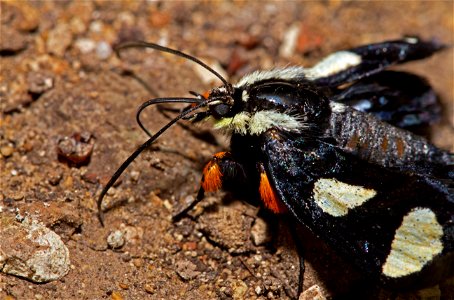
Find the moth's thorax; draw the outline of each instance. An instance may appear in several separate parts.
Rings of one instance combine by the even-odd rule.
[[[319,117],[329,110],[328,102],[319,90],[306,80],[290,81],[277,78],[258,81],[236,86],[231,94],[224,86],[210,91],[207,115],[205,119],[214,120],[214,129],[220,129],[230,133],[245,135],[259,135],[272,128],[282,131],[299,133],[318,122]]]

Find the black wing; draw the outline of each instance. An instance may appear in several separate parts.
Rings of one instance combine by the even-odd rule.
[[[312,68],[312,73],[316,76],[311,80],[318,86],[334,87],[353,82],[380,72],[393,65],[404,63],[409,61],[423,59],[446,47],[446,46],[435,41],[424,41],[416,37],[409,37],[398,40],[389,41],[363,46],[334,53],[323,60]],[[326,75],[326,70],[330,71]],[[317,74],[321,74],[320,78]]]
[[[391,66],[414,60],[424,59],[447,47],[435,41],[425,41],[415,37],[408,37],[398,40],[388,41],[359,47],[333,53],[319,63],[307,71],[307,78],[317,86],[325,91],[331,100],[349,105],[360,111],[374,114],[377,118],[398,127],[407,129],[419,134],[427,135],[424,126],[438,120],[441,110],[436,95],[425,79],[403,72],[384,71]]]
[[[346,87],[333,89],[330,96],[331,100],[349,105],[357,110],[374,114],[379,119],[395,126],[407,129],[417,129],[438,120],[441,112],[441,108],[437,100],[437,96],[426,80],[416,75],[404,72],[390,71],[383,71]]]
[[[387,283],[398,283],[401,288],[407,283],[420,285],[435,282],[453,272],[454,266],[453,254],[454,244],[454,197],[448,186],[453,182],[449,174],[449,166],[415,166],[413,174],[407,165],[405,171],[388,169],[369,164],[330,145],[319,141],[310,141],[299,138],[280,137],[275,134],[266,136],[261,148],[266,159],[265,167],[269,177],[279,197],[298,220],[365,271]],[[438,174],[446,174],[446,178],[442,180],[418,174],[418,169],[429,167],[438,168]]]

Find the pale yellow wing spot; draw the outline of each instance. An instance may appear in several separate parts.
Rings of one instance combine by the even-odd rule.
[[[427,208],[417,208],[406,215],[403,219],[401,226],[397,229],[391,246],[391,250],[382,269],[383,274],[393,278],[405,276],[419,271],[438,254],[442,252],[443,246],[441,241],[443,234],[443,228],[438,222],[433,211]]]
[[[341,182],[335,179],[329,179],[321,178],[314,183],[313,198],[316,204],[326,213],[336,217],[339,217],[347,215],[349,210],[359,206],[375,196],[378,193],[374,190]]]

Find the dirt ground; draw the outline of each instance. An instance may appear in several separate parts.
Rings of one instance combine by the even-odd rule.
[[[315,2],[268,2],[224,1],[216,2],[126,1],[1,1],[0,88],[2,115],[0,122],[0,207],[1,227],[22,215],[37,221],[59,235],[69,251],[69,273],[59,280],[40,284],[0,272],[0,299],[286,299],[296,295],[298,276],[298,256],[285,219],[273,217],[224,193],[212,194],[187,217],[176,223],[171,222],[172,214],[195,196],[203,167],[212,154],[228,147],[227,138],[207,127],[194,127],[187,123],[174,126],[155,143],[154,151],[146,151],[131,165],[108,195],[104,205],[106,227],[101,227],[96,217],[96,197],[123,160],[147,138],[135,123],[135,111],[140,104],[149,98],[169,96],[188,96],[188,90],[202,92],[220,83],[203,73],[191,63],[167,54],[135,49],[126,51],[120,60],[112,51],[112,46],[130,39],[157,42],[192,54],[220,70],[233,82],[250,71],[288,65],[311,65],[332,51],[408,35],[416,35],[454,45],[453,1],[344,2],[335,0]],[[384,299],[454,299],[454,282],[450,280],[431,289],[401,293],[364,286],[361,275],[302,227],[299,231],[305,252],[304,299],[358,295]],[[443,103],[444,114],[441,122],[432,127],[432,140],[437,146],[453,150],[454,130],[453,102],[454,96],[453,47],[426,60],[412,63],[401,67],[428,78]],[[153,107],[144,114],[145,125],[154,133],[170,119]],[[139,80],[147,83],[149,90]]]

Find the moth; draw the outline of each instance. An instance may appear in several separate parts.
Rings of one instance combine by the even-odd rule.
[[[193,97],[161,98],[149,100],[140,106],[137,115],[138,123],[150,137],[119,168],[102,191],[98,199],[99,220],[103,222],[101,204],[106,193],[133,160],[171,126],[182,119],[194,122],[211,121],[214,127],[230,135],[230,150],[215,154],[205,166],[197,199],[185,212],[202,200],[205,192],[214,192],[220,189],[253,189],[264,207],[278,214],[287,214],[308,228],[370,277],[387,284],[400,287],[409,285],[418,287],[434,283],[453,274],[454,224],[454,155],[436,147],[420,136],[412,132],[436,119],[439,112],[435,93],[423,78],[405,72],[385,70],[390,66],[428,57],[446,47],[434,41],[425,41],[415,37],[406,37],[399,40],[387,41],[333,53],[311,68],[290,67],[250,73],[233,85],[200,60],[177,50],[146,42],[132,42],[121,45],[117,50],[133,47],[146,47],[180,56],[199,64],[221,80],[223,85],[202,94],[190,92]],[[140,114],[146,107],[160,103],[190,103],[188,107],[155,134],[148,132],[140,120]]]

